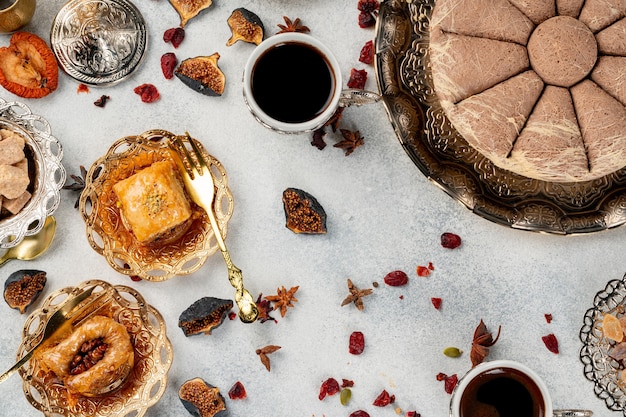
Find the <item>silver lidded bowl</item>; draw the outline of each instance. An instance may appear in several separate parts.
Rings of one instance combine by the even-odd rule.
[[[24,138],[26,143],[25,152],[31,166],[29,169],[31,182],[29,186],[32,196],[23,208],[16,214],[0,220],[0,249],[5,249],[13,247],[20,243],[25,236],[33,235],[41,231],[47,218],[58,208],[60,201],[60,191],[66,180],[66,172],[61,162],[63,154],[61,143],[51,133],[50,125],[43,117],[33,114],[26,105],[15,102],[7,102],[0,98],[0,129],[6,129],[13,130]]]

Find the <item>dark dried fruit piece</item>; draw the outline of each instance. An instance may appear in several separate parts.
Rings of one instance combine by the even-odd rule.
[[[379,407],[384,407],[394,402],[395,402],[395,395],[391,395],[385,390],[383,390],[374,401],[372,405]]]
[[[416,267],[416,272],[418,276],[422,277],[426,277],[430,275],[431,271],[428,267],[420,265]]]
[[[163,39],[165,43],[171,43],[174,48],[178,48],[184,39],[185,37],[185,30],[181,27],[172,28],[168,29],[164,32]]]
[[[94,105],[103,109],[110,98],[110,96],[106,95],[101,95],[95,102],[94,100]]]
[[[220,326],[223,322],[232,308],[233,304],[232,300],[223,299],[212,297],[203,297],[195,302],[180,315],[178,324],[186,336],[190,336],[202,333],[211,334],[212,330]]]
[[[142,102],[147,103],[151,103],[156,101],[161,97],[156,87],[152,84],[145,84],[141,85],[134,88],[133,92],[141,97]]]
[[[451,394],[456,386],[458,382],[458,378],[457,374],[453,374],[453,375],[446,377],[444,383],[444,388],[446,392],[446,393]]]
[[[161,67],[163,74],[166,79],[172,79],[174,75],[174,70],[178,62],[176,55],[171,52],[169,52],[162,55],[161,60]]]
[[[373,42],[374,41],[370,40],[365,43],[360,52],[359,61],[366,64],[372,64],[374,59],[374,47]]]
[[[4,289],[4,299],[11,308],[19,310],[23,314],[30,305],[35,302],[43,290],[47,281],[46,272],[38,270],[18,270],[10,275],[5,282]]]
[[[408,283],[408,277],[406,273],[400,270],[390,272],[384,276],[384,281],[388,286],[402,286]]]
[[[302,190],[294,188],[287,188],[283,193],[283,203],[286,220],[286,227],[295,233],[316,234],[326,234],[326,214],[323,208],[316,198],[310,194]]]
[[[559,352],[558,340],[554,334],[549,334],[547,335],[542,337],[542,340],[549,351],[555,354],[558,354]]]
[[[228,393],[230,399],[233,400],[239,400],[244,399],[247,397],[247,393],[244,386],[243,385],[240,381],[237,381],[231,388]]]
[[[210,96],[221,96],[224,91],[226,78],[224,74],[218,66],[218,61],[221,56],[217,52],[209,56],[200,56],[183,60],[174,73],[185,85],[198,92]]]
[[[454,249],[460,246],[462,242],[462,241],[459,235],[452,233],[446,232],[441,235],[441,245],[445,248],[450,249]]]
[[[367,78],[367,70],[359,70],[352,68],[350,73],[350,77],[346,85],[350,88],[360,89],[364,89],[366,84]]]
[[[349,340],[349,353],[356,355],[360,355],[364,350],[365,345],[364,334],[359,331],[355,331],[351,333]]]
[[[326,396],[331,396],[339,393],[341,389],[337,380],[331,377],[323,382],[320,388],[320,392],[318,397],[321,402]]]
[[[260,18],[254,13],[244,8],[238,8],[233,11],[227,21],[229,27],[230,27],[232,35],[225,45],[230,46],[240,40],[258,45],[262,42],[264,35],[264,27]]]
[[[442,299],[437,297],[433,297],[432,299],[431,297],[431,302],[435,309],[439,310],[441,306],[442,302]]]
[[[179,15],[181,19],[180,27],[184,27],[188,22],[188,21],[195,17],[202,11],[208,8],[212,5],[212,0],[169,0],[172,5]]]
[[[41,98],[56,90],[58,83],[58,68],[56,59],[54,54],[43,39],[32,33],[24,32],[16,32],[11,36],[9,46],[0,48],[0,85],[15,95],[25,98]]]
[[[362,410],[357,410],[350,414],[349,417],[370,417],[370,415],[366,412]]]
[[[376,22],[376,17],[374,14],[365,12],[360,12],[358,17],[358,21],[359,27],[364,28],[366,28],[374,26]]]
[[[225,417],[228,415],[224,399],[218,388],[209,384],[200,378],[194,378],[183,383],[180,388],[178,394],[181,401],[189,413],[196,417]]]

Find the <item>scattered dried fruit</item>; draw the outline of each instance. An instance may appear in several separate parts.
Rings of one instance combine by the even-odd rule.
[[[352,67],[347,85],[350,88],[360,89],[364,89],[366,84],[367,78],[367,70],[358,70]]]
[[[395,402],[395,395],[391,395],[385,390],[383,390],[374,401],[372,405],[379,407],[383,407]]]
[[[351,398],[351,390],[348,388],[343,388],[340,392],[340,401],[341,405],[346,406],[349,402]]]
[[[374,47],[373,42],[374,41],[370,40],[365,43],[360,52],[359,59],[360,62],[367,64],[372,64],[374,60]]]
[[[342,379],[342,382],[341,387],[344,388],[349,387],[353,387],[354,385],[354,381],[346,379]]]
[[[220,96],[224,93],[226,79],[224,74],[218,66],[218,61],[221,56],[217,52],[209,56],[200,56],[183,60],[179,66],[175,71],[175,75],[186,85],[195,91],[208,96]]]
[[[172,5],[178,13],[181,19],[180,26],[183,27],[188,23],[188,21],[195,17],[202,11],[208,8],[212,5],[212,0],[169,0]]]
[[[302,25],[300,18],[297,18],[293,21],[286,16],[282,16],[285,22],[285,25],[280,24],[276,25],[279,27],[280,31],[277,32],[277,34],[289,32],[295,32],[306,33],[311,31],[307,26]]]
[[[19,310],[21,314],[25,313],[26,309],[35,302],[45,287],[47,280],[47,276],[46,272],[39,270],[19,270],[9,275],[4,285],[4,299],[11,308]]]
[[[203,297],[195,302],[189,307],[183,311],[179,318],[178,326],[183,330],[186,337],[203,333],[211,335],[212,330],[220,326],[233,306],[233,301],[214,297]]]
[[[54,54],[43,39],[32,33],[24,32],[16,32],[11,36],[9,46],[0,48],[0,85],[17,96],[25,98],[41,98],[55,91],[58,85],[58,68],[56,59]]]
[[[431,302],[435,309],[439,310],[441,307],[442,302],[442,298],[435,297],[431,297]]]
[[[172,79],[174,75],[174,71],[178,62],[176,55],[171,52],[169,52],[162,55],[160,60],[161,64],[162,73],[166,79]]]
[[[400,270],[390,272],[384,276],[384,280],[385,284],[396,287],[406,285],[408,282],[408,275],[404,272]]]
[[[183,383],[178,392],[179,398],[187,411],[195,417],[227,417],[227,412],[225,401],[218,388],[209,384],[200,378],[194,378]]]
[[[500,336],[501,326],[499,326],[496,338],[494,339],[491,332],[488,332],[487,328],[482,319],[475,330],[473,338],[472,347],[470,354],[470,357],[473,367],[483,362],[485,358],[489,355],[489,349],[496,343]]]
[[[151,103],[156,101],[161,97],[156,87],[152,84],[146,83],[138,86],[134,89],[134,93],[141,97],[142,102],[147,103]]]
[[[185,30],[181,27],[176,27],[168,29],[164,32],[163,39],[165,43],[171,43],[174,48],[178,48],[183,41],[185,37]]]
[[[359,131],[353,131],[346,129],[339,129],[344,139],[333,146],[345,150],[345,156],[350,155],[354,150],[364,144],[364,139],[361,135]]]
[[[357,410],[350,414],[349,417],[370,417],[370,415],[366,412],[362,410]]]
[[[359,0],[357,7],[360,12],[358,19],[359,26],[362,28],[366,28],[375,25],[378,14],[379,4],[378,0]]]
[[[611,314],[605,314],[602,323],[602,329],[604,336],[619,343],[623,340],[624,336],[623,328],[619,319],[615,316]]]
[[[323,150],[326,146],[327,145],[325,141],[324,140],[325,135],[326,137],[326,133],[323,127],[317,129],[313,131],[311,144],[316,147],[320,150]]]
[[[277,288],[277,295],[269,296],[264,297],[269,301],[273,302],[276,310],[280,310],[281,317],[284,317],[286,313],[288,307],[294,307],[293,302],[298,302],[297,298],[295,298],[295,294],[299,288],[299,286],[292,287],[287,291],[283,285],[282,288]]]
[[[555,354],[558,354],[559,352],[558,340],[554,334],[549,334],[547,335],[542,337],[542,340],[549,351]]]
[[[359,27],[364,28],[366,28],[374,26],[376,22],[376,17],[373,13],[360,12],[358,17],[358,21]]]
[[[446,232],[441,235],[440,239],[441,241],[441,245],[445,248],[450,249],[454,249],[460,246],[462,242],[462,241],[459,235],[453,233],[447,232]]]
[[[94,100],[94,105],[101,108],[104,108],[106,104],[110,99],[110,96],[106,95],[101,95],[95,102]]]
[[[288,188],[283,191],[282,199],[284,211],[286,218],[286,227],[295,233],[316,234],[326,234],[326,214],[324,209],[315,197],[303,190],[294,188]]]
[[[349,340],[349,353],[356,355],[360,355],[364,350],[365,345],[364,334],[359,331],[355,331],[351,333]]]
[[[544,316],[547,323],[549,324],[551,323],[553,318],[552,315],[553,314],[545,314]]]
[[[354,303],[357,309],[361,311],[364,309],[363,301],[363,297],[367,296],[372,294],[373,290],[368,288],[369,289],[359,290],[348,277],[347,281],[348,287],[350,294],[342,301],[341,306],[344,306],[351,303]]]
[[[416,271],[417,275],[421,277],[427,277],[430,275],[431,271],[428,267],[423,266],[419,265],[418,267],[417,265]]]
[[[232,34],[231,38],[227,41],[226,45],[230,46],[240,40],[258,45],[262,42],[264,35],[264,26],[260,18],[254,13],[244,8],[236,8],[231,14],[227,21],[227,23],[230,28]]]
[[[458,382],[458,377],[455,373],[453,375],[446,377],[444,381],[444,388],[446,393],[451,394],[456,386]]]
[[[237,381],[231,388],[228,393],[230,399],[233,400],[239,400],[244,399],[247,397],[247,393],[244,386],[243,385],[240,381]]]
[[[269,372],[271,368],[270,360],[268,355],[275,352],[282,348],[279,346],[273,345],[269,345],[262,348],[256,350],[256,354],[259,355],[261,361],[267,370]]]
[[[77,93],[89,93],[90,91],[89,87],[85,84],[80,82],[77,88]]]
[[[448,357],[456,358],[461,356],[462,355],[462,351],[459,349],[455,347],[448,347],[444,349],[443,354]]]
[[[322,383],[318,397],[321,402],[326,396],[331,396],[336,394],[340,392],[340,388],[339,384],[337,380],[331,377],[326,380]]]

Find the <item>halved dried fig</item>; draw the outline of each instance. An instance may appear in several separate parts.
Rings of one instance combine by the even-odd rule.
[[[202,333],[211,334],[212,330],[220,326],[223,322],[228,313],[233,308],[233,301],[229,300],[212,297],[203,297],[195,302],[182,313],[179,318],[179,325],[186,336],[190,336]]]
[[[32,33],[24,32],[16,32],[11,36],[9,46],[0,48],[0,85],[12,93],[24,98],[41,98],[56,90],[58,83],[58,68],[55,56],[44,40]]]
[[[209,384],[200,378],[194,378],[183,383],[180,388],[178,395],[185,408],[195,417],[226,417],[227,411],[224,399],[218,388]]]
[[[187,22],[191,19],[198,15],[202,10],[209,8],[212,4],[212,0],[169,0],[172,5],[179,15],[181,19],[180,27],[184,27]]]
[[[4,289],[4,299],[11,308],[19,310],[23,314],[30,305],[35,302],[43,290],[47,281],[46,272],[38,270],[18,270],[10,275],[5,282]]]
[[[264,35],[264,27],[262,22],[256,14],[244,8],[238,8],[233,11],[227,21],[232,33],[231,37],[225,45],[230,46],[240,40],[258,45],[262,42]]]
[[[326,234],[326,214],[323,208],[316,198],[310,194],[302,190],[294,188],[287,188],[283,193],[283,203],[286,220],[286,227],[295,233],[316,234]]]
[[[224,91],[226,79],[224,73],[219,69],[218,62],[220,56],[217,52],[209,56],[200,56],[183,60],[176,70],[175,75],[186,85],[196,91],[205,95],[212,96],[221,96]]]

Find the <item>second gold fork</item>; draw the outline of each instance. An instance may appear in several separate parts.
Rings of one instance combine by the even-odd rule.
[[[213,205],[215,194],[215,186],[210,168],[194,139],[187,134],[187,141],[191,147],[192,155],[179,136],[171,137],[169,144],[174,159],[182,176],[187,191],[192,200],[206,211],[218,245],[226,264],[230,283],[236,289],[235,300],[239,309],[239,318],[246,323],[254,322],[258,316],[258,309],[251,295],[244,287],[242,271],[233,263],[215,216]],[[183,163],[183,158],[187,163]]]

